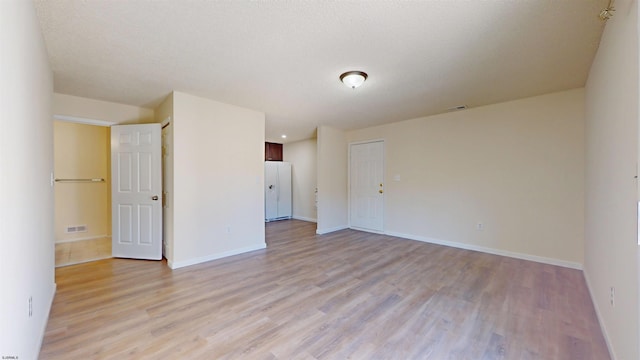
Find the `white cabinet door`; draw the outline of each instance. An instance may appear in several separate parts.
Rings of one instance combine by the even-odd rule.
[[[379,232],[383,232],[383,208],[384,196],[383,167],[384,145],[382,141],[350,145],[350,226],[357,229]]]
[[[286,162],[282,162],[278,164],[278,218],[292,217],[292,190],[291,164]]]
[[[111,126],[112,207],[112,253],[114,257],[156,260],[162,259],[162,243],[161,232],[162,228],[161,143],[161,124],[145,124],[143,125],[133,125]]]
[[[269,220],[274,219],[278,217],[278,170],[277,163],[273,162],[265,162],[265,220]]]

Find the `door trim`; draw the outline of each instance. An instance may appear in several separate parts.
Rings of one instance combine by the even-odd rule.
[[[93,119],[73,116],[54,114],[53,117],[56,120],[75,123],[98,126],[109,127],[117,124],[118,123],[104,120]]]
[[[383,154],[382,159],[382,173],[383,183],[386,183],[385,177],[386,163],[385,159],[386,155],[385,138],[377,138],[379,139],[374,139],[351,142],[348,143],[348,151],[347,188],[347,195],[348,205],[347,209],[348,217],[348,228],[356,230],[379,234],[385,234],[385,218],[386,200],[386,196],[383,196],[382,203],[382,230],[378,231],[356,227],[353,227],[351,223],[351,190],[351,151],[352,145],[356,145],[373,143],[380,142],[382,143],[382,150]]]

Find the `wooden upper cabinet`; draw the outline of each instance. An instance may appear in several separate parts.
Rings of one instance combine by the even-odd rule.
[[[275,143],[265,142],[265,161],[283,161],[283,145],[281,144]]]

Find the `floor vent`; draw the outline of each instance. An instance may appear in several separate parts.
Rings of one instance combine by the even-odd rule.
[[[87,232],[87,225],[78,225],[76,226],[68,226],[66,229],[66,233],[86,232]]]

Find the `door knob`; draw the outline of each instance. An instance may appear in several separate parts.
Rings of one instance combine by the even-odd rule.
[[[379,189],[379,193],[383,194],[381,193],[385,192],[381,189],[380,191]]]
[[[156,195],[154,197],[153,195],[151,199],[155,201],[156,201],[160,198]]]

